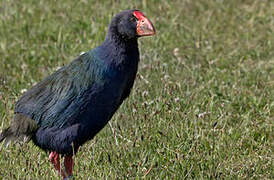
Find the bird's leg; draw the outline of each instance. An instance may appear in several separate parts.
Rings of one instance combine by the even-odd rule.
[[[56,152],[51,152],[49,156],[50,161],[54,166],[54,167],[58,172],[59,173],[64,177],[65,177],[65,174],[62,170],[61,172],[60,162],[60,158],[58,153]]]
[[[58,153],[56,152],[51,152],[49,156],[50,161],[54,166],[55,169],[59,172],[60,172],[60,158]]]
[[[65,155],[64,160],[65,173],[69,176],[72,176],[73,168],[74,164],[73,157],[72,155]]]

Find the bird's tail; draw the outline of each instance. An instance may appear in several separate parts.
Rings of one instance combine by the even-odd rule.
[[[9,142],[11,142],[16,139],[13,135],[13,133],[11,131],[10,127],[5,129],[1,132],[0,137],[0,144],[4,139],[5,141],[4,145],[7,146],[11,143]]]
[[[13,121],[11,123],[10,127],[7,128],[3,130],[0,134],[0,143],[5,140],[4,146],[5,144],[6,148],[12,141],[21,142],[25,143],[26,141],[27,143],[36,131],[38,127],[36,122],[33,120],[22,114],[18,113],[19,114],[15,114]]]

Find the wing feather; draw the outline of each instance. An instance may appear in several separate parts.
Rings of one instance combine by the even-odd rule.
[[[69,121],[71,121],[78,116],[80,112],[81,106],[85,106],[85,101],[83,98],[83,93],[88,89],[92,88],[93,85],[100,81],[100,72],[98,72],[100,69],[93,52],[87,52],[89,53],[82,54],[68,65],[63,67],[39,83],[33,87],[22,96],[18,101],[15,106],[15,113],[21,113],[26,115],[35,121],[41,127],[50,127],[54,126],[61,127]]]

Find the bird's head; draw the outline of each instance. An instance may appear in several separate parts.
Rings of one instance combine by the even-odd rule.
[[[114,17],[109,27],[109,31],[113,33],[117,34],[124,39],[137,39],[138,37],[147,36],[151,36],[155,34],[155,29],[152,23],[151,22],[141,11],[137,10],[127,10],[121,12]]]

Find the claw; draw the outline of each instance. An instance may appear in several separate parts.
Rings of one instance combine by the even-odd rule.
[[[73,178],[73,176],[68,176],[63,179],[65,180],[72,180]]]

